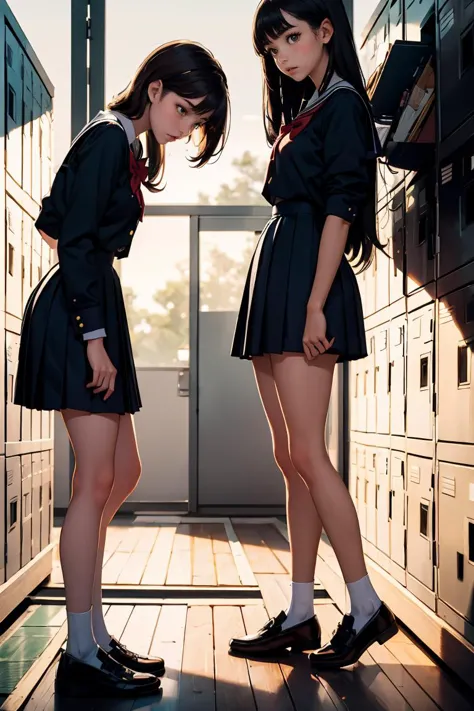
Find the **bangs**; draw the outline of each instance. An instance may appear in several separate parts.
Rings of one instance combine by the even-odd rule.
[[[282,34],[295,26],[287,22],[284,17],[280,8],[270,3],[265,3],[260,8],[257,14],[254,25],[253,42],[256,53],[260,56],[264,56],[266,52],[266,48],[270,40],[278,39]]]
[[[226,88],[219,73],[199,70],[191,70],[181,75],[179,82],[167,82],[167,87],[182,97],[188,99],[197,99],[203,97],[201,102],[193,107],[193,111],[198,115],[202,115],[208,113],[212,114],[225,112],[228,99]]]

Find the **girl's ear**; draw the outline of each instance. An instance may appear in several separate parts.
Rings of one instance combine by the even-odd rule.
[[[163,84],[161,80],[150,82],[148,89],[148,96],[151,103],[155,102],[160,100],[163,92]]]
[[[321,24],[319,30],[319,36],[322,42],[326,45],[331,40],[334,34],[334,28],[331,21],[326,17]]]

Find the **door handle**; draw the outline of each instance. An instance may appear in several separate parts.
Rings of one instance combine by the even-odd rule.
[[[179,397],[189,397],[189,368],[187,369],[183,369],[178,372],[178,378],[177,393]]]

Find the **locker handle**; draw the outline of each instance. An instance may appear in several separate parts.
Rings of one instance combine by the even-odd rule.
[[[395,492],[394,493],[391,489],[389,492],[389,521],[393,520],[392,519],[392,498]]]

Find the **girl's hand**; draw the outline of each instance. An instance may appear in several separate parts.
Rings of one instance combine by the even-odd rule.
[[[110,360],[103,344],[103,338],[90,339],[87,344],[87,354],[88,360],[93,372],[93,378],[91,382],[87,384],[87,388],[94,388],[95,394],[105,391],[104,401],[108,399],[114,391],[117,371]]]
[[[322,309],[308,306],[303,342],[304,351],[307,358],[310,361],[327,351],[336,342],[334,337],[329,343],[326,338],[326,320]]]

